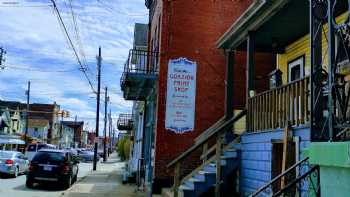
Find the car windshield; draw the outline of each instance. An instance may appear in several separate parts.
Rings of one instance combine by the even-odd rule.
[[[0,151],[0,158],[11,158],[13,154],[14,153],[8,152]]]
[[[45,163],[59,164],[65,161],[65,154],[60,152],[38,152],[34,157],[32,161],[34,162]]]

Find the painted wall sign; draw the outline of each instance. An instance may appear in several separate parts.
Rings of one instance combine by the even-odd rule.
[[[165,128],[178,134],[189,132],[194,130],[195,116],[195,107],[196,85],[196,68],[197,66],[195,62],[190,61],[185,58],[178,58],[180,59],[170,60],[168,66],[167,90],[166,105],[166,117],[165,124]]]

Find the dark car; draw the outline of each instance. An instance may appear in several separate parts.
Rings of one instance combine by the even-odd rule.
[[[79,153],[79,157],[82,162],[92,162],[94,159],[94,152],[90,151],[82,151]],[[97,155],[97,161],[101,160],[100,159],[100,157],[97,153],[96,157]]]
[[[78,164],[79,162],[77,157],[73,156],[73,154],[69,151],[62,150],[42,149],[34,156],[31,162],[29,167],[27,176],[26,185],[29,188],[33,188],[34,183],[55,182],[59,183],[61,185],[66,189],[70,187],[72,183],[77,180],[78,168]]]

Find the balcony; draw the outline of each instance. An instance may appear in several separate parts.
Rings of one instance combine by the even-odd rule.
[[[129,131],[133,129],[133,115],[131,114],[120,114],[118,119],[117,124],[118,130],[125,131]]]
[[[286,127],[287,125],[294,126],[298,126],[303,125],[310,121],[309,97],[310,95],[309,85],[310,81],[309,76],[301,79],[297,80],[285,85],[263,92],[253,97],[248,99],[248,107],[247,116],[248,126],[247,130],[250,132],[256,132],[265,130],[269,130]]]
[[[122,75],[120,83],[123,94],[125,100],[145,100],[149,92],[153,87],[158,75],[158,52],[153,52],[141,50],[132,49],[129,53],[128,59],[124,66],[124,71]]]

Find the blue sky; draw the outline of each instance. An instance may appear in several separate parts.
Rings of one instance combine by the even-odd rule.
[[[56,101],[64,109],[70,111],[72,118],[76,115],[81,119],[87,122],[87,128],[94,129],[94,124],[96,101],[87,81],[84,76],[70,47],[51,5],[51,0],[0,0],[0,44],[7,52],[6,56],[5,69],[0,70],[0,99],[21,101],[25,102],[25,91],[27,87],[27,81],[31,80],[31,102],[52,103]],[[70,0],[55,0],[75,46],[79,50],[78,46],[82,46],[89,68],[88,74],[96,88],[96,56],[98,52],[98,47],[102,46],[102,87],[109,86],[111,101],[110,105],[113,112],[113,118],[117,118],[119,113],[131,111],[132,103],[123,100],[119,82],[123,67],[128,54],[128,50],[132,47],[134,22],[147,23],[148,18],[144,0],[71,0],[73,9],[77,23],[81,45],[78,42],[74,29],[74,24],[70,6]],[[81,60],[83,55],[79,53]],[[102,119],[103,106],[101,110]]]

